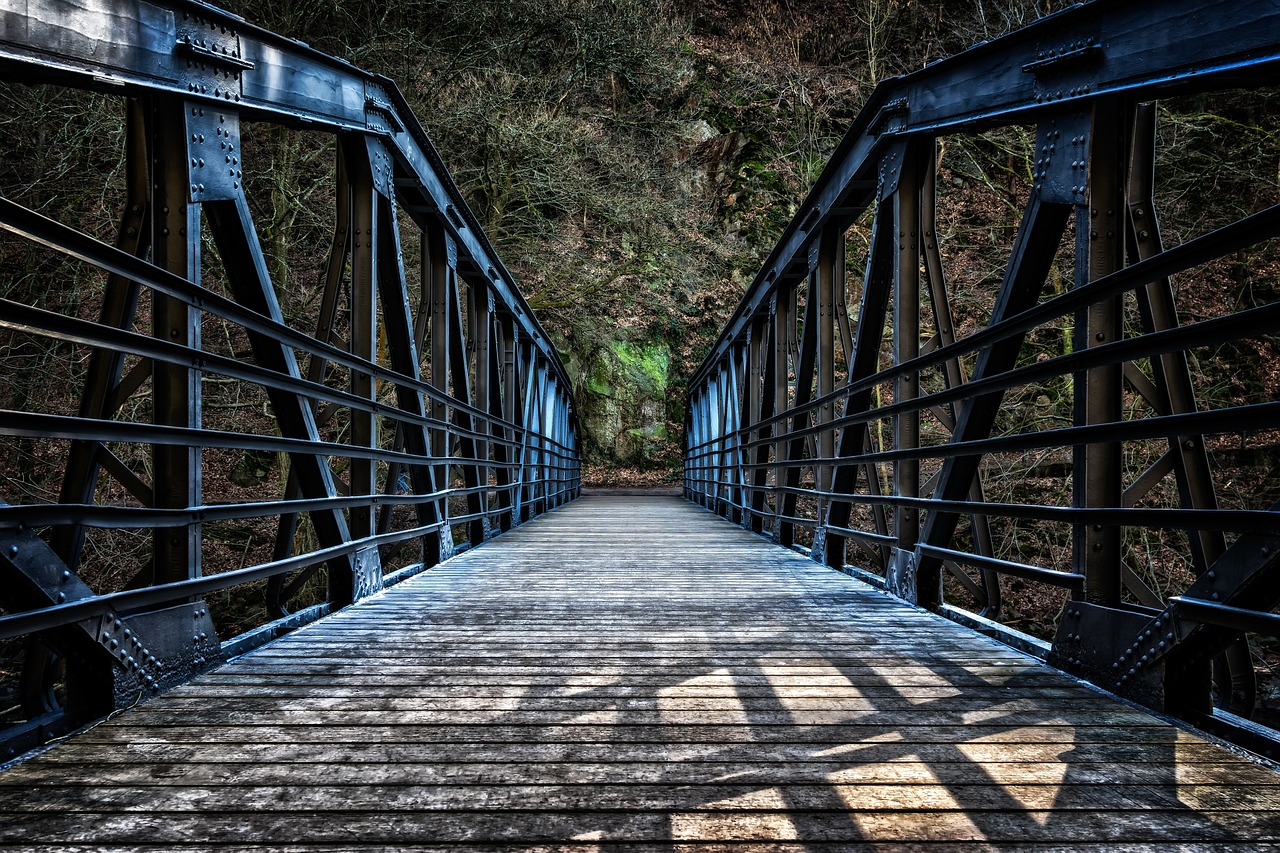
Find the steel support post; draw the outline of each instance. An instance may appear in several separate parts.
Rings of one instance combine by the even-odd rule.
[[[423,460],[421,464],[408,464],[409,485],[416,496],[436,492],[432,466],[426,463],[430,455],[430,430],[422,424],[429,412],[424,396],[417,386],[421,382],[420,333],[412,316],[395,204],[390,181],[373,181],[376,192],[373,199],[376,216],[373,225],[374,233],[382,237],[376,243],[376,283],[388,359],[392,370],[408,378],[411,382],[394,384],[397,406],[417,422],[401,422],[398,431],[404,452]],[[381,143],[366,136],[361,142],[362,165],[371,178],[380,173],[386,177],[390,176]],[[425,566],[434,565],[440,558],[438,527],[423,538],[419,556]],[[414,511],[419,527],[440,523],[437,503],[415,503]],[[394,484],[388,484],[387,492],[395,495]]]
[[[498,390],[492,386],[495,377],[491,369],[495,344],[493,337],[494,310],[491,296],[488,291],[473,287],[471,291],[471,304],[468,312],[473,331],[471,339],[475,350],[475,406],[486,414],[481,423],[476,423],[473,417],[473,428],[487,437],[494,434],[491,396]],[[475,441],[476,457],[480,462],[477,471],[477,478],[482,491],[477,494],[480,508],[484,515],[482,529],[487,530],[491,525],[490,483],[494,469],[489,466],[495,445],[486,438]]]
[[[784,535],[790,537],[791,526],[783,522],[784,502],[784,487],[787,481],[785,462],[788,457],[788,445],[785,439],[787,428],[783,414],[791,407],[790,383],[791,359],[795,329],[796,300],[794,287],[785,282],[779,282],[774,298],[775,354],[772,382],[774,390],[774,410],[778,417],[772,428],[775,439],[773,443],[773,532],[779,543],[784,543]]]
[[[513,499],[511,488],[513,481],[511,465],[514,460],[510,443],[516,439],[507,423],[514,420],[513,412],[514,406],[510,405],[514,376],[507,359],[513,359],[512,339],[514,335],[514,325],[508,317],[495,312],[491,319],[488,371],[490,377],[488,381],[489,393],[486,403],[490,417],[490,434],[497,438],[493,445],[495,490],[494,509],[499,529],[505,531],[511,528]]]
[[[1146,260],[1164,251],[1154,197],[1156,107],[1154,103],[1140,104],[1135,112],[1127,191],[1128,228],[1126,245],[1134,261]],[[1207,453],[1202,436],[1191,435],[1170,438],[1170,452],[1181,505],[1187,508],[1214,509],[1217,504]],[[1157,398],[1150,401],[1159,414],[1184,414],[1198,410],[1185,351],[1175,350],[1150,360]],[[1135,291],[1144,335],[1175,328],[1179,325],[1173,288],[1169,278],[1163,277]],[[1190,551],[1196,574],[1201,574],[1227,550],[1222,531],[1200,530],[1189,534]]]
[[[450,514],[448,492],[452,487],[451,461],[453,453],[450,428],[451,412],[447,400],[450,394],[449,371],[449,357],[451,333],[450,306],[455,285],[456,245],[441,225],[433,222],[422,230],[422,286],[429,290],[431,311],[430,330],[430,358],[429,381],[436,394],[431,405],[431,416],[436,423],[431,436],[431,455],[435,463],[434,483],[443,494],[439,502],[438,516],[443,525],[440,534],[440,560],[446,559],[454,553],[454,542],[449,520]]]
[[[748,328],[746,347],[746,363],[744,373],[745,385],[740,433],[742,445],[741,457],[745,466],[742,476],[743,498],[743,512],[740,523],[749,529],[755,529],[758,508],[757,501],[759,493],[757,478],[758,469],[752,464],[757,461],[758,453],[753,444],[759,437],[761,431],[758,425],[761,414],[761,404],[763,380],[763,361],[767,356],[761,341],[766,325],[766,318],[756,318]]]
[[[1076,206],[1076,286],[1080,286],[1109,274],[1124,266],[1124,220],[1123,169],[1128,155],[1126,109],[1112,98],[1096,101],[1089,141],[1087,204]],[[1085,598],[1092,603],[1115,608],[1121,601],[1122,530],[1114,525],[1094,524],[1075,526],[1075,570],[1085,575]],[[1123,469],[1120,442],[1106,441],[1074,446],[1073,505],[1084,507],[1117,507],[1122,505]],[[1077,374],[1075,414],[1076,425],[1118,423],[1122,417],[1122,364],[1108,364]],[[1091,305],[1076,318],[1076,351],[1118,341],[1123,335],[1123,310],[1121,297],[1109,297]]]
[[[815,285],[815,277],[812,273],[806,277],[806,295],[804,319],[798,349],[791,407],[792,415],[784,421],[789,436],[806,429],[812,421],[810,406],[813,396],[819,330],[818,315],[819,301]],[[785,490],[782,497],[782,519],[779,529],[779,542],[788,548],[795,540],[795,523],[786,519],[796,517],[798,498],[797,491],[800,487],[803,470],[799,462],[804,459],[812,441],[807,436],[791,437],[786,443]]]
[[[1164,250],[1154,198],[1156,127],[1156,104],[1139,104],[1134,111],[1126,194],[1127,210],[1126,248],[1131,259],[1138,262],[1155,256]],[[1199,435],[1171,436],[1168,457],[1175,477],[1180,503],[1185,508],[1214,509],[1218,507],[1204,438]],[[1151,359],[1153,393],[1149,401],[1159,414],[1187,414],[1198,410],[1186,353],[1178,349]],[[1216,664],[1226,669],[1231,695],[1222,697],[1232,712],[1249,716],[1256,702],[1257,688],[1248,642],[1242,635],[1229,644]],[[1140,321],[1144,335],[1175,328],[1179,325],[1173,287],[1168,277],[1162,277],[1135,291]],[[1194,573],[1200,577],[1223,556],[1227,549],[1224,535],[1220,530],[1188,530],[1188,542]],[[1184,683],[1178,691],[1190,692],[1190,686]]]
[[[838,289],[843,289],[844,249],[844,230],[828,227],[820,233],[815,247],[810,298],[817,301],[815,337],[817,350],[816,375],[816,398],[826,400],[818,405],[815,413],[816,439],[816,455],[819,460],[831,460],[836,454],[836,432],[830,425],[834,418],[835,360],[838,325],[836,317]],[[826,562],[825,551],[827,544],[825,528],[829,506],[826,498],[818,496],[816,510],[817,525],[813,541],[813,559]],[[820,461],[813,466],[814,486],[819,493],[828,490],[832,482],[833,467],[829,461]],[[843,565],[843,553],[830,557]],[[843,544],[832,542],[835,548]]]
[[[535,403],[537,396],[537,374],[535,362],[535,351],[529,343],[523,342],[521,348],[521,364],[522,388],[521,421],[523,428],[520,450],[520,465],[522,521],[532,517],[535,513],[536,485],[534,479],[536,475],[536,459],[535,440],[537,425]]]
[[[380,232],[373,172],[363,137],[347,137],[343,142],[352,149],[347,153],[348,162],[360,162],[363,167],[349,170],[353,236],[350,260],[351,269],[348,326],[349,351],[354,357],[374,365],[378,358],[378,339],[376,293],[379,247],[385,236]],[[377,492],[377,462],[371,457],[352,456],[347,460],[349,489],[352,496],[374,496]],[[378,428],[376,415],[371,411],[351,407],[348,412],[351,445],[372,451],[378,447]],[[370,537],[375,531],[375,515],[371,502],[352,506],[348,511],[348,523],[351,535],[360,538]],[[352,368],[349,377],[349,389],[353,395],[371,403],[376,400],[376,385],[372,373]],[[380,150],[376,156],[386,156]]]
[[[724,367],[723,362],[712,375],[708,397],[708,437],[712,443],[709,449],[709,472],[712,482],[710,498],[710,509],[718,515],[723,515],[722,504],[723,485],[724,439],[723,429],[724,425]]]
[[[956,343],[955,326],[938,239],[936,220],[936,187],[938,147],[935,143],[928,146],[928,160],[923,176],[920,199],[922,237],[921,242],[923,263],[929,299],[939,348]],[[980,570],[982,581],[982,616],[993,618],[998,614],[1001,606],[1000,576],[996,571]],[[995,554],[987,515],[970,514],[970,520],[975,551],[979,555],[993,558]],[[943,366],[942,376],[945,389],[950,389],[964,384],[965,378],[960,359],[947,359]],[[955,431],[955,406],[949,404],[934,412],[948,430]],[[976,471],[968,499],[979,504],[985,502],[981,473]]]
[[[905,152],[897,189],[892,198],[896,247],[894,264],[893,351],[895,365],[918,357],[920,349],[920,212],[921,172],[926,163],[925,151],[921,145],[911,145]],[[919,535],[919,510],[912,506],[896,506],[894,512],[894,533],[899,551],[904,554],[913,552]],[[920,409],[914,408],[894,414],[893,420],[894,449],[914,449],[919,446]],[[893,464],[896,496],[914,498],[920,496],[919,460],[902,458]],[[898,377],[894,387],[894,403],[904,403],[919,397],[919,374],[914,372]]]
[[[452,303],[449,315],[451,327],[450,348],[451,395],[465,405],[453,407],[453,422],[459,431],[458,440],[463,483],[467,491],[465,501],[468,515],[475,516],[467,525],[467,538],[471,545],[477,545],[484,541],[488,522],[481,514],[482,500],[478,490],[481,484],[476,443],[472,436],[474,425],[470,410],[474,402],[468,355],[468,338],[463,321],[461,283],[455,276],[455,287],[449,292]],[[468,284],[468,294],[476,287]]]
[[[756,411],[756,423],[772,418],[775,414],[776,392],[774,379],[777,369],[777,316],[771,315],[757,320],[757,372],[753,380],[759,389],[759,402]],[[758,443],[754,452],[754,467],[751,472],[753,488],[750,499],[751,510],[750,527],[753,532],[763,534],[766,529],[765,519],[769,472],[768,465],[771,444],[765,441],[775,433],[776,424],[762,425],[756,432],[755,439]]]
[[[176,100],[157,98],[153,103],[152,125],[153,231],[153,263],[198,285],[201,279],[201,206],[188,198],[192,188],[188,127],[200,127],[205,107]],[[156,444],[152,446],[153,497],[157,508],[185,509],[202,505],[201,449],[194,445]],[[156,362],[152,371],[153,416],[155,424],[193,429],[201,428],[201,373],[196,367]],[[167,583],[201,576],[200,524],[192,523],[181,528],[156,528],[153,535],[151,583]],[[151,307],[153,334],[158,338],[199,351],[201,344],[200,312],[185,302],[153,291]]]
[[[336,189],[335,223],[325,267],[322,296],[315,336],[318,341],[327,344],[334,344],[339,304],[345,294],[344,277],[353,239],[351,220],[352,214],[351,189],[344,146],[338,146],[336,157]],[[313,568],[301,571],[286,587],[286,577],[282,575],[273,576],[268,582],[267,600],[268,612],[277,619],[287,614],[287,603],[313,574]],[[297,512],[283,512],[279,519],[272,559],[281,560],[293,555],[298,521]],[[318,353],[310,353],[307,360],[306,378],[311,382],[322,383],[329,360]],[[301,492],[295,467],[291,460],[283,498],[285,502],[297,499]],[[319,426],[325,421],[313,401],[312,410]]]

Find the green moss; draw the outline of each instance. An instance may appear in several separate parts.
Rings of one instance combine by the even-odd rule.
[[[643,390],[648,396],[659,397],[666,391],[670,366],[670,351],[664,343],[635,343],[628,341],[617,341],[612,343],[611,348],[621,365],[628,380],[640,383]]]

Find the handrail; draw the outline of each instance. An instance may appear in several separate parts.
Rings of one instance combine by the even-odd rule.
[[[1280,495],[1246,492],[1221,505],[1209,448],[1226,437],[1271,431],[1280,402],[1259,394],[1200,409],[1190,354],[1209,346],[1274,339],[1280,302],[1230,309],[1189,325],[1178,322],[1174,276],[1190,281],[1205,264],[1280,237],[1280,207],[1271,206],[1165,249],[1155,214],[1156,98],[1272,86],[1280,67],[1280,9],[1273,3],[1243,0],[1207,8],[1193,0],[1100,0],[1063,10],[1013,33],[876,86],[688,385],[684,494],[708,509],[929,609],[964,620],[960,600],[996,625],[1007,597],[1001,575],[1071,591],[1062,614],[1041,614],[1057,631],[1049,659],[1058,666],[1158,709],[1200,721],[1218,683],[1233,714],[1249,715],[1255,690],[1246,641],[1185,603],[1212,600],[1239,625],[1272,625],[1280,595]],[[939,203],[966,203],[966,190],[938,192],[938,139],[998,132],[1015,125],[1035,125],[1021,225],[1003,255],[1004,278],[958,329],[948,275],[949,248],[936,220]],[[848,232],[868,210],[874,217],[858,306],[846,308]],[[1027,482],[1006,470],[1017,454],[1052,460],[1052,471]],[[1038,395],[1044,388],[1047,412],[1037,418],[1008,407],[1007,394]],[[1155,575],[1160,560],[1192,566],[1193,582]],[[1072,282],[1063,293],[1045,293],[1054,267]],[[1044,340],[1069,342],[1052,353],[1030,346],[1036,332]],[[1147,566],[1135,541],[1159,555]]]
[[[186,0],[34,1],[0,15],[0,78],[102,93],[125,102],[126,188],[115,246],[37,211],[0,187],[0,230],[99,277],[84,295],[98,319],[18,291],[0,300],[0,330],[59,347],[41,383],[16,349],[4,352],[0,379],[37,387],[30,400],[0,400],[0,449],[22,466],[31,446],[46,447],[37,488],[58,494],[57,503],[23,490],[5,473],[0,488],[0,639],[26,638],[20,696],[26,721],[0,734],[11,755],[207,669],[225,654],[300,623],[289,611],[312,612],[318,577],[325,609],[338,608],[577,497],[581,488],[578,425],[570,380],[559,356],[395,83],[203,3]],[[290,281],[273,281],[256,232],[245,183],[258,165],[241,144],[251,121],[327,133],[336,141],[334,230],[317,304],[287,320],[277,295]],[[269,624],[222,644],[218,628],[231,618],[203,596],[264,581]],[[103,589],[87,540],[113,530],[150,533],[142,558],[108,554],[136,575],[122,590]],[[279,475],[235,486],[220,469],[254,453]],[[230,419],[211,404],[241,396],[261,403],[261,415]],[[211,530],[248,537],[234,556],[211,546]],[[421,246],[417,277],[407,274],[402,231]],[[200,257],[210,237],[226,274],[208,273]],[[58,672],[49,653],[66,660],[66,696],[54,695]],[[225,330],[226,342],[206,340],[205,328]],[[41,286],[56,297],[59,281]]]

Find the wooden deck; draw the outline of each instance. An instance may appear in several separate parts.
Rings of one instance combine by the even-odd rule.
[[[0,843],[67,849],[171,849],[454,849],[469,845],[520,849],[733,847],[737,849],[905,849],[973,844],[972,849],[1259,849],[1280,838],[1280,774],[1115,701],[976,633],[908,607],[672,497],[588,497],[204,676],[0,775]]]

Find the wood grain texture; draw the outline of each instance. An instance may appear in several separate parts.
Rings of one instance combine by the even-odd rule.
[[[123,850],[305,850],[820,849],[1125,850],[1280,849],[1280,774],[1127,706],[970,630],[901,604],[673,497],[597,496],[581,499],[361,603],[317,622],[0,774],[0,845],[8,849]]]

